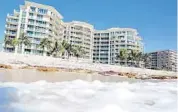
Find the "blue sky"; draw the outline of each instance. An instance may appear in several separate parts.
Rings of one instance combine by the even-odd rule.
[[[177,38],[176,34],[177,30],[176,21],[177,20],[176,16],[177,12],[176,5],[177,5],[176,0],[30,0],[38,3],[50,5],[56,8],[64,17],[64,21],[68,21],[75,20],[88,22],[94,25],[95,29],[106,29],[112,27],[127,27],[136,28],[143,39],[145,46],[145,51],[148,52],[158,50],[168,49],[172,49],[176,50],[176,46]],[[19,4],[24,4],[24,0],[1,0],[0,15],[0,39],[2,42],[4,35],[5,20],[7,13],[12,13],[14,9],[19,9]]]

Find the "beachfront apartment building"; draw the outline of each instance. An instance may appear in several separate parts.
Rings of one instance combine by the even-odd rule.
[[[120,53],[120,49],[127,49],[128,51],[135,50],[139,52],[143,52],[144,50],[142,39],[138,34],[137,30],[136,29],[128,28],[109,28],[111,29],[103,30],[96,30],[94,34],[94,42],[93,57],[93,61],[96,62],[107,64],[112,64],[123,65],[126,61],[128,66],[130,64],[132,64],[128,61],[124,60],[120,60],[115,57]]]
[[[24,46],[24,49],[22,49],[22,45],[19,45],[14,48],[15,47],[10,46],[6,46],[5,50],[7,51],[5,52],[16,52],[26,54],[44,55],[43,54],[43,50],[37,46],[39,45],[41,39],[46,38],[54,38],[61,39],[63,38],[64,26],[62,20],[63,18],[59,12],[54,8],[50,6],[27,1],[25,1],[25,5],[20,5],[20,10],[18,11],[16,10],[15,9],[13,14],[8,14],[7,16],[5,30],[5,36],[13,39],[14,38],[19,38],[23,32],[27,37],[29,37],[31,44],[30,46]]]
[[[177,52],[173,50],[164,50],[162,51],[157,51],[149,53],[151,56],[151,60],[150,64],[151,62],[151,67],[149,68],[153,69],[157,69],[162,70],[162,69],[172,71],[177,71]]]
[[[69,43],[75,47],[78,46],[82,47],[82,49],[84,53],[83,55],[82,53],[82,57],[87,59],[91,59],[92,61],[93,53],[93,43],[94,29],[93,25],[89,24],[85,22],[75,21],[71,21],[73,22],[65,22],[64,35],[64,40],[65,40]]]
[[[93,62],[97,63],[110,64],[110,42],[109,31],[105,30],[96,30],[94,34],[94,42],[93,47],[94,45],[93,50]]]
[[[24,32],[31,42],[31,46],[24,46],[25,48],[24,50],[21,45],[16,46],[15,48],[11,46],[4,46],[6,52],[14,52],[26,54],[40,55],[44,55],[44,53],[47,53],[47,49],[44,50],[38,47],[38,46],[43,38],[55,38],[61,40],[65,40],[74,46],[81,46],[85,53],[83,53],[83,58],[91,59],[94,62],[109,64],[122,64],[122,62],[115,58],[118,53],[120,49],[124,48],[128,50],[133,49],[138,51],[143,52],[143,47],[142,38],[138,34],[137,30],[130,28],[112,28],[105,30],[95,30],[93,25],[85,22],[76,21],[68,22],[62,22],[63,17],[56,9],[51,6],[39,4],[33,2],[25,1],[25,5],[20,5],[20,11],[15,10],[13,15],[7,14],[6,25],[5,36],[11,38],[19,38],[22,32]]]

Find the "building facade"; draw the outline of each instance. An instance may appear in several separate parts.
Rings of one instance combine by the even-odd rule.
[[[38,47],[38,46],[43,38],[55,38],[61,40],[65,40],[69,43],[75,47],[80,45],[84,51],[83,58],[91,59],[93,62],[97,62],[107,64],[122,64],[124,63],[116,58],[116,57],[121,49],[134,50],[141,52],[143,52],[143,47],[142,38],[138,34],[137,30],[130,28],[112,28],[105,30],[94,30],[94,26],[85,22],[76,21],[68,22],[63,22],[62,20],[63,18],[59,12],[54,8],[50,6],[27,1],[25,1],[25,4],[20,6],[20,11],[15,10],[13,15],[7,14],[6,25],[5,36],[9,38],[20,38],[23,31],[29,39],[32,45],[28,46],[24,46],[24,49],[21,44],[15,47],[9,46],[5,47],[6,51],[10,52],[14,52],[26,54],[40,55],[44,55],[44,53],[47,53],[47,49],[44,50]],[[125,61],[128,63],[130,62]]]
[[[94,36],[94,40],[93,55],[93,62],[101,63],[106,64],[110,64],[110,39],[109,35],[110,37],[109,31],[101,30],[103,31],[95,31]]]
[[[43,55],[43,50],[37,46],[39,45],[41,39],[46,38],[55,38],[62,39],[63,37],[64,27],[62,24],[62,18],[63,18],[59,12],[54,8],[50,6],[40,4],[32,2],[25,1],[25,5],[20,5],[20,11],[18,11],[14,10],[14,14],[12,15],[9,14],[7,15],[6,24],[5,36],[13,39],[14,38],[20,38],[21,34],[24,33],[29,39],[31,43],[31,45],[29,46],[24,46],[23,50],[22,47],[22,45],[16,46],[18,47],[13,48],[10,46],[6,48],[6,51],[15,52],[26,54],[32,54],[39,55]]]
[[[161,70],[165,69],[163,70],[173,71],[177,71],[177,52],[172,50],[165,50],[163,51],[158,51],[149,53],[151,56],[151,69],[156,69]]]
[[[81,46],[83,51],[85,52],[82,57],[89,59],[92,59],[93,55],[92,56],[93,52],[93,41],[94,27],[91,25],[85,22],[75,21],[71,21],[73,22],[67,22],[65,23],[64,40],[65,40],[69,43],[75,47],[77,46]]]
[[[125,49],[128,51],[135,50],[139,52],[143,52],[143,46],[142,39],[138,34],[137,30],[129,28],[110,28],[110,29],[99,31],[95,31],[94,38],[94,45],[93,56],[93,60],[94,62],[98,62],[106,64],[117,64],[122,65],[124,62],[116,58],[120,51],[120,49]],[[129,62],[126,63],[129,64]]]

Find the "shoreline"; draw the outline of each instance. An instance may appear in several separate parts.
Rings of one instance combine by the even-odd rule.
[[[127,81],[142,81],[139,79],[133,79],[125,77],[119,77],[116,75],[108,76],[104,76],[97,73],[91,73],[85,74],[87,73],[71,72],[60,72],[62,71],[54,72],[43,72],[33,69],[0,69],[0,82],[20,82],[29,83],[38,81],[43,80],[44,80],[48,82],[61,82],[65,81],[82,80],[91,82],[97,80],[104,82],[110,82]]]
[[[21,69],[17,68],[11,69],[0,69],[0,82],[19,82],[28,83],[44,80],[48,82],[57,82],[68,81],[79,80],[83,80],[91,82],[97,80],[101,81],[102,82],[112,82],[127,81],[131,82],[142,81],[161,81],[174,80],[178,78],[173,78],[167,77],[169,78],[164,77],[160,78],[161,77],[151,78],[146,77],[144,78],[140,78],[135,76],[131,77],[125,76],[120,76],[116,73],[118,72],[113,72],[111,71],[107,72],[108,75],[103,75],[102,72],[92,71],[88,71],[80,69],[77,70],[79,71],[72,69],[60,69],[58,68],[57,70],[53,68],[53,69],[50,68],[49,70],[53,70],[51,71],[42,71],[38,68],[37,67],[33,68],[26,68]],[[44,67],[47,69],[49,68],[48,67]],[[110,75],[109,73],[110,72]]]
[[[178,79],[177,74],[176,72],[165,71],[146,69],[142,68],[126,67],[115,65],[99,64],[90,62],[89,60],[81,59],[69,58],[71,59],[65,59],[49,57],[40,56],[28,55],[18,54],[6,53],[0,52],[0,74],[1,74],[5,71],[6,74],[11,73],[12,77],[14,76],[12,75],[16,76],[15,74],[20,71],[29,71],[24,73],[28,74],[31,73],[31,74],[35,74],[34,78],[39,76],[37,75],[45,73],[49,75],[59,74],[63,73],[64,74],[74,74],[79,76],[75,76],[77,77],[81,77],[78,75],[84,74],[82,75],[87,75],[87,77],[93,76],[110,77],[122,78],[131,80],[136,79],[146,80],[155,79],[165,80],[170,79]],[[32,72],[31,71],[37,71],[35,72],[30,73]],[[68,79],[73,76],[68,76],[69,77]]]

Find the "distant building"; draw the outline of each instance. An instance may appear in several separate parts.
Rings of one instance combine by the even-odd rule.
[[[149,53],[151,56],[151,66],[148,68],[154,69],[161,70],[165,69],[163,70],[173,71],[177,71],[177,52],[172,50],[166,50],[162,51],[158,51]]]

